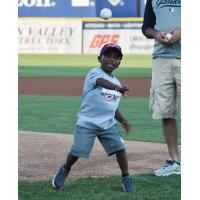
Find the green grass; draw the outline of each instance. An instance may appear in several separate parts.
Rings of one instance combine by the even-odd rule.
[[[156,176],[145,174],[147,175],[138,175],[134,176],[134,180],[136,184],[136,193],[126,193],[122,192],[120,178],[117,176],[108,177],[104,178],[91,178],[79,179],[67,182],[63,190],[59,190],[59,191],[52,189],[51,183],[50,181],[36,182],[19,182],[19,200],[68,200],[66,199],[73,200],[129,200],[181,200],[181,180],[180,176],[160,177],[154,177]]]
[[[21,68],[21,66],[32,67],[30,66],[39,67],[92,67],[100,66],[99,65],[97,58],[98,55],[86,54],[34,54],[19,54],[18,57],[18,63]],[[121,65],[122,67],[127,68],[129,67],[134,68],[150,68],[151,62],[151,55],[135,55],[131,54],[129,55],[124,55]]]
[[[61,133],[65,133],[72,134],[76,120],[76,115],[79,110],[80,106],[80,97],[53,96],[19,96],[19,130],[29,131],[44,132]],[[159,142],[163,143],[164,141],[161,124],[161,120],[152,120],[151,115],[148,111],[148,98],[130,98],[126,99],[122,99],[120,105],[120,111],[129,121],[134,122],[134,128],[131,134],[127,136],[121,128],[122,132],[122,138],[129,140],[135,140],[146,141]],[[180,121],[179,123],[179,129],[180,127]]]
[[[58,54],[54,55],[48,54],[18,54],[19,66],[19,77],[82,77],[86,75],[90,69],[99,66],[97,59],[97,55],[89,55],[81,54],[77,55],[71,54],[73,55],[67,54],[68,55]],[[115,75],[119,77],[151,77],[151,55],[134,55],[124,55],[122,62],[119,69],[115,71]]]
[[[19,77],[85,77],[91,68],[85,67],[19,67],[18,73]],[[113,74],[118,77],[151,77],[151,69],[149,68],[120,68],[116,70]]]

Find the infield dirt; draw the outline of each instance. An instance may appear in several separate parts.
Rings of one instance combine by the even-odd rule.
[[[67,153],[71,146],[73,142],[73,136],[64,134],[39,133],[19,131],[19,157],[18,162],[19,176],[19,180],[33,181],[42,180],[50,180],[56,172],[59,166],[64,163]],[[150,173],[157,168],[164,162],[168,155],[166,145],[162,144],[146,142],[129,141],[125,141],[127,149],[128,160],[129,164],[129,171],[131,174]],[[84,158],[79,159],[75,165],[73,166],[70,174],[69,179],[74,179],[84,177],[98,177],[114,175],[120,175],[120,170],[116,161],[115,155],[108,157],[105,152],[98,140],[96,139],[91,155],[88,159]]]

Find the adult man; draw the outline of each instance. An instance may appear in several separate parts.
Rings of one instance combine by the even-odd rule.
[[[177,100],[181,93],[181,23],[181,0],[174,1],[152,0],[147,0],[145,9],[144,18],[142,29],[143,34],[150,39],[155,39],[152,63],[152,80],[150,94],[150,110],[151,110],[153,119],[162,119],[165,138],[168,148],[170,160],[166,160],[166,164],[159,169],[154,171],[155,175],[160,176],[167,176],[173,174],[181,174],[181,169],[178,151],[178,131],[176,123],[176,115],[177,111],[176,106]]]

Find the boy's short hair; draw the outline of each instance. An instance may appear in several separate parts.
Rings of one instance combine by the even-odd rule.
[[[123,56],[122,51],[120,46],[114,43],[107,43],[109,44],[105,44],[102,48],[100,52],[100,56],[101,56],[109,49],[116,49],[120,55],[122,59]]]

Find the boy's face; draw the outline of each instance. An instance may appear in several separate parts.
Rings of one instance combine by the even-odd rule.
[[[114,49],[110,48],[112,49],[109,49],[102,55],[98,57],[99,62],[101,63],[101,67],[104,71],[108,73],[112,73],[112,71],[119,67],[121,60],[121,56],[117,50],[113,48]]]

